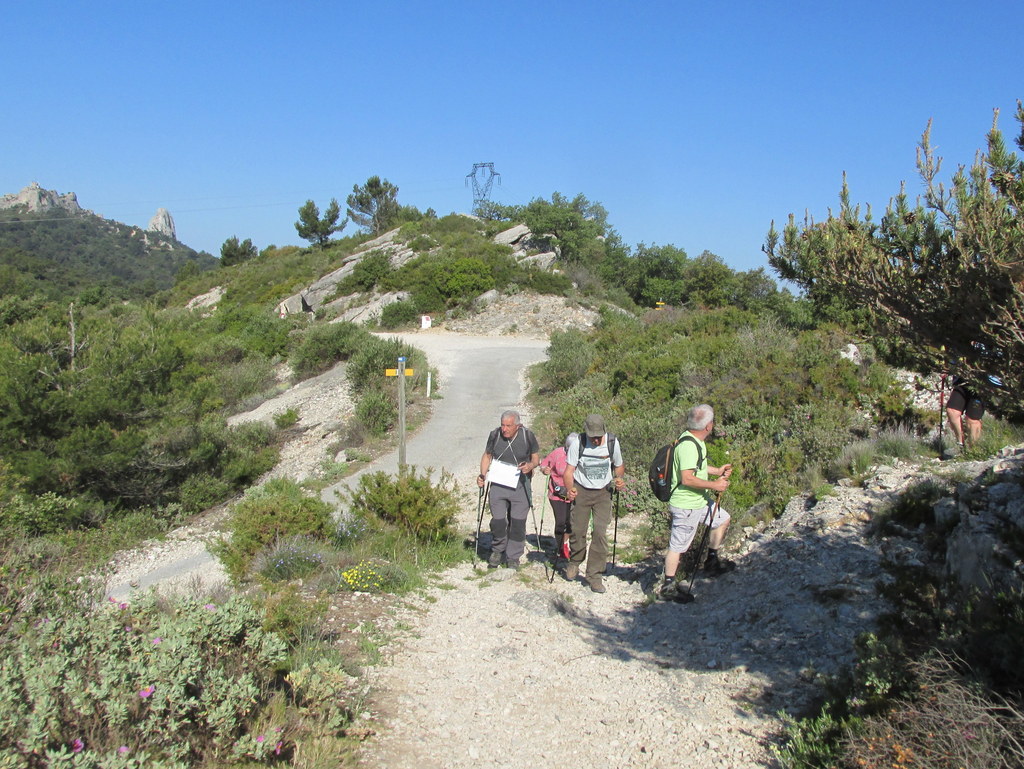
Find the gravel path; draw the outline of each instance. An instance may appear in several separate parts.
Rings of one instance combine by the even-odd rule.
[[[740,568],[716,580],[696,579],[694,604],[652,602],[644,591],[657,575],[657,564],[619,564],[606,580],[607,594],[592,594],[582,581],[568,582],[556,575],[550,584],[544,559],[534,551],[520,573],[461,565],[441,575],[435,588],[415,597],[387,621],[391,639],[383,651],[387,662],[366,670],[374,692],[370,708],[377,737],[366,744],[360,760],[367,769],[521,767],[566,762],[581,766],[632,767],[773,767],[769,744],[780,727],[779,710],[797,711],[816,693],[816,677],[849,662],[853,637],[870,627],[882,608],[871,587],[879,574],[879,549],[865,536],[873,508],[907,482],[911,472],[893,471],[892,477],[863,489],[841,489],[812,508],[800,497],[767,529],[749,532],[736,558]],[[466,491],[460,526],[468,534],[476,527],[476,470],[486,431],[496,425],[500,410],[516,405],[523,391],[520,370],[544,356],[544,339],[507,336],[476,336],[433,330],[405,335],[439,369],[440,393],[433,419],[408,446],[409,462],[446,468]],[[166,543],[122,557],[116,586],[163,584],[171,570],[197,556],[213,526],[205,524],[170,536]],[[303,421],[336,419],[341,401],[329,396],[306,398],[322,405],[319,417],[295,400]],[[339,375],[310,384],[310,395],[338,385]],[[371,468],[393,471],[394,454],[382,458]],[[542,479],[535,479],[535,499],[541,499]],[[629,521],[623,521],[618,542],[624,541]],[[544,527],[551,530],[550,509]]]
[[[376,693],[375,716],[383,726],[381,737],[365,748],[364,766],[391,769],[422,767],[517,767],[566,761],[575,765],[634,766],[764,766],[769,760],[762,737],[777,727],[777,721],[734,699],[742,689],[762,690],[767,682],[760,676],[722,669],[716,651],[699,642],[700,604],[651,603],[640,586],[653,575],[644,569],[616,568],[603,596],[592,593],[582,581],[568,583],[558,574],[551,583],[542,553],[532,551],[527,566],[518,573],[460,565],[444,574],[438,587],[419,597],[393,622],[404,628],[386,650],[392,662],[366,671]],[[489,412],[479,430],[471,431],[472,446],[460,478],[474,478],[485,433],[497,420]],[[444,371],[457,362],[443,353],[440,342],[420,333],[407,340],[427,350],[428,357]],[[460,524],[470,534],[476,525],[476,495],[469,495]],[[534,499],[542,499],[543,479],[535,478]],[[552,531],[549,509],[545,529]]]

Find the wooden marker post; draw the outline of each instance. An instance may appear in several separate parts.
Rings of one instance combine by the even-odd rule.
[[[398,452],[398,458],[399,472],[403,469],[406,463],[405,428],[405,377],[412,377],[414,369],[405,368],[406,357],[401,355],[398,359],[397,369],[386,369],[386,376],[394,376],[398,377]]]

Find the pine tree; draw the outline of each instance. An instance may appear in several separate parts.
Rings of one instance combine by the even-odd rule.
[[[377,176],[371,176],[362,187],[354,184],[352,193],[347,197],[348,215],[356,225],[366,228],[375,235],[383,233],[397,222],[400,210],[397,200],[398,187]]]
[[[778,274],[801,285],[818,305],[837,296],[850,307],[864,307],[878,331],[894,339],[902,359],[922,372],[947,370],[952,362],[958,372],[971,378],[975,389],[990,396],[999,392],[1004,413],[1024,415],[1024,405],[1019,396],[1024,378],[1024,163],[1007,149],[995,113],[986,148],[969,169],[960,166],[947,189],[938,179],[941,163],[930,143],[930,122],[920,143],[917,166],[926,191],[912,206],[904,188],[893,198],[879,224],[873,221],[870,210],[861,219],[859,207],[851,205],[844,177],[838,214],[818,223],[807,217],[799,226],[791,215],[781,235],[772,224],[764,249]],[[1023,130],[1015,143],[1024,151],[1024,108],[1019,101],[1016,117]]]
[[[330,242],[330,238],[334,233],[342,231],[348,222],[347,218],[338,225],[338,220],[340,216],[340,207],[336,199],[332,199],[322,218],[319,209],[312,200],[308,200],[299,210],[299,220],[294,224],[300,237],[321,248],[325,246]]]

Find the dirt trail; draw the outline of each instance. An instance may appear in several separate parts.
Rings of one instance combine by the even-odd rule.
[[[697,577],[695,604],[652,602],[644,590],[655,576],[656,564],[619,564],[606,580],[607,594],[592,594],[584,583],[550,576],[542,555],[533,550],[520,573],[461,565],[439,576],[435,587],[410,599],[406,607],[391,616],[385,663],[366,669],[374,694],[369,706],[375,738],[367,742],[360,760],[367,769],[517,767],[559,763],[613,767],[757,767],[774,765],[768,745],[780,726],[779,710],[797,710],[815,691],[816,674],[833,672],[850,659],[854,635],[870,627],[881,607],[871,587],[879,572],[878,551],[864,536],[876,497],[840,488],[827,504],[812,508],[796,497],[783,516],[764,531],[750,532],[736,557],[740,568],[716,580]],[[440,395],[433,419],[408,446],[409,462],[450,470],[466,492],[460,527],[469,535],[476,525],[477,493],[473,483],[485,437],[503,409],[520,404],[525,366],[543,358],[547,343],[543,339],[427,331],[403,336],[423,349],[440,374]],[[142,554],[128,562],[121,576],[168,567],[174,557]],[[181,535],[183,553],[202,546],[194,536]],[[394,454],[375,462],[374,469],[394,470]],[[884,488],[895,490],[907,481],[899,472]],[[535,479],[534,499],[542,499],[543,480]],[[627,463],[643,463],[624,445]],[[620,546],[630,522],[622,521]],[[543,527],[552,531],[549,509]]]
[[[373,707],[384,726],[379,738],[368,745],[362,760],[367,767],[514,767],[563,762],[584,766],[678,766],[681,759],[691,766],[763,766],[770,759],[760,740],[776,726],[775,720],[745,709],[733,699],[741,689],[763,688],[764,681],[720,668],[712,651],[691,660],[700,615],[696,605],[650,604],[632,567],[616,568],[603,595],[592,594],[582,581],[568,583],[559,575],[551,582],[542,554],[534,550],[521,573],[461,565],[443,574],[436,589],[413,599],[413,605],[393,620],[398,630],[386,652],[390,662],[367,670],[375,692]],[[424,434],[447,435],[470,444],[459,480],[474,477],[487,430],[495,425],[497,412],[521,399],[521,391],[510,404],[488,408],[481,423],[434,430],[434,420]],[[446,373],[459,359],[446,356],[426,334],[409,336]],[[476,496],[469,494],[461,522],[464,531],[471,532],[476,523]],[[534,499],[542,500],[543,480],[535,479]],[[551,515],[548,509],[544,529],[551,532]],[[531,541],[539,518],[528,526]],[[496,368],[508,377],[507,364]]]

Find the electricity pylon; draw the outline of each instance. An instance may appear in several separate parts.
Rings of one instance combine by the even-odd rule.
[[[496,178],[500,185],[500,174],[494,171],[494,162],[474,163],[472,171],[466,175],[466,186],[472,179],[473,195],[473,211],[477,211],[482,203],[489,200],[491,189]]]

